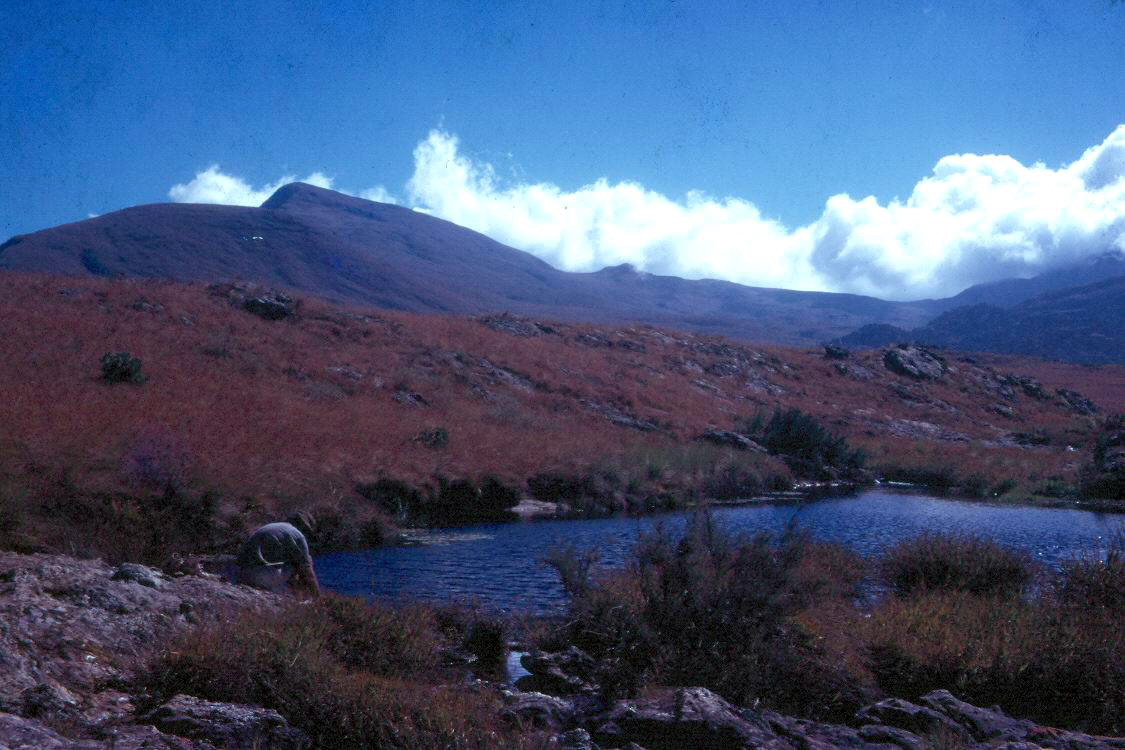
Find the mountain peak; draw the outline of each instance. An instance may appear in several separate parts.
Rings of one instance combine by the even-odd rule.
[[[351,201],[358,201],[363,199],[356,199],[339,192],[302,182],[293,182],[278,188],[266,201],[261,204],[261,208],[270,209],[279,209],[291,206],[295,204],[305,204],[328,205]]]
[[[602,269],[597,273],[609,275],[641,275],[641,272],[631,263],[626,262],[617,265],[607,266]]]

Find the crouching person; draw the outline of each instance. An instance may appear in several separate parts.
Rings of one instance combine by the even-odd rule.
[[[319,588],[306,538],[298,528],[287,522],[278,522],[265,525],[253,532],[243,545],[237,558],[233,577],[236,582],[277,593],[287,593],[292,589],[303,589],[314,598],[319,596]]]

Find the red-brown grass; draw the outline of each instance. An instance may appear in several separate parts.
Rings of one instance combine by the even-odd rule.
[[[989,410],[999,399],[979,384],[980,366],[951,359],[956,369],[940,382],[917,384],[885,371],[877,353],[857,354],[853,360],[875,374],[869,381],[840,374],[819,352],[753,345],[644,326],[552,325],[554,333],[520,337],[470,318],[348,309],[305,299],[295,319],[267,322],[197,285],[141,280],[116,281],[7,274],[0,278],[0,316],[5,344],[0,362],[0,480],[35,503],[64,474],[69,487],[82,492],[146,492],[152,479],[170,476],[190,491],[217,490],[226,509],[252,506],[261,517],[300,507],[355,507],[357,483],[387,477],[433,488],[438,479],[497,477],[518,489],[543,471],[581,476],[600,466],[614,466],[627,486],[636,455],[688,455],[695,438],[708,427],[726,429],[779,408],[798,408],[869,453],[874,466],[954,465],[960,474],[985,476],[989,488],[1006,479],[1026,488],[1055,479],[1073,484],[1092,443],[1096,419],[1075,414],[1058,400],[1041,401],[1017,392],[1013,420]],[[1004,359],[1004,368],[1101,397],[1103,410],[1122,410],[1123,367],[1093,368]],[[653,471],[642,494],[657,499],[711,479],[671,459]],[[707,460],[762,478],[789,473],[778,460],[715,447]],[[100,378],[100,359],[106,352],[126,352],[140,359],[147,383],[108,384]],[[1005,437],[1012,431],[1048,433],[1049,444],[1020,448]],[[891,430],[895,420],[935,425],[922,437],[902,437]],[[614,422],[610,417],[635,419],[657,427],[646,433]],[[427,432],[446,435],[447,441],[419,440]],[[426,402],[408,406],[407,393],[418,394]]]

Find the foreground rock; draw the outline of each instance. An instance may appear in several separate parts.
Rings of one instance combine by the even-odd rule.
[[[109,566],[101,562],[48,555],[22,555],[0,552],[0,750],[115,748],[119,750],[212,750],[216,748],[268,748],[302,750],[312,744],[278,712],[262,707],[213,702],[182,694],[146,713],[138,714],[129,690],[146,656],[192,626],[247,611],[270,611],[282,603],[275,595],[226,583],[196,563],[180,566],[181,576],[138,565]],[[733,705],[703,687],[669,689],[641,697],[607,702],[593,685],[594,662],[586,653],[574,650],[529,655],[525,661],[539,692],[502,690],[503,718],[555,734],[554,747],[572,750],[771,749],[922,750],[951,742],[962,748],[1020,750],[1125,750],[1125,741],[1050,728],[963,702],[947,691],[934,691],[913,702],[891,698],[861,709],[850,726],[826,724]]]
[[[227,583],[214,575],[168,576],[157,570],[137,565],[110,566],[101,562],[50,555],[22,555],[0,552],[0,748],[108,747],[197,748],[235,746],[226,741],[214,742],[220,730],[185,739],[175,730],[184,724],[165,723],[162,730],[135,716],[132,696],[124,692],[147,654],[193,626],[244,611],[277,608],[280,599],[271,594]]]
[[[310,740],[300,731],[290,727],[285,719],[276,711],[258,707],[212,702],[185,695],[178,695],[146,716],[145,720],[162,731],[179,736],[208,742],[218,747],[267,747],[276,750],[303,750],[311,745]]]
[[[705,688],[685,688],[654,697],[619,701],[611,710],[594,720],[593,738],[605,747],[623,747],[633,742],[651,750],[676,750],[680,748],[712,748],[716,750],[738,750],[742,748],[787,749],[794,746],[775,734],[759,717],[748,712],[742,712]]]
[[[921,750],[951,746],[973,750],[1098,750],[1125,749],[1125,738],[1108,738],[1038,726],[1033,722],[1010,717],[999,710],[975,707],[940,689],[923,696],[918,704],[899,699],[887,699],[860,710],[852,726],[831,724],[785,716],[772,711],[736,707],[704,687],[675,689],[605,705],[591,696],[564,697],[505,691],[506,716],[556,731],[558,746],[608,750],[614,749],[677,750],[681,748],[707,748],[717,750],[826,750],[830,748],[851,748],[855,750]]]

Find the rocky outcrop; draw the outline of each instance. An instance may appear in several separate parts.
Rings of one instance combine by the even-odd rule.
[[[116,750],[211,750],[216,746],[207,743],[196,743],[177,736],[165,734],[151,726],[139,725],[111,726],[103,727],[96,737],[75,740],[67,737],[37,720],[6,713],[0,713],[0,748],[7,750],[100,750],[107,747]]]
[[[213,621],[239,611],[275,609],[280,600],[274,595],[229,583],[214,575],[200,574],[201,566],[189,566],[193,574],[174,576],[142,565],[109,566],[102,562],[51,555],[24,555],[0,552],[0,748],[102,747],[205,748],[213,745],[199,738],[195,744],[147,725],[134,714],[133,697],[124,691],[147,654],[199,622]]]
[[[862,381],[870,381],[876,379],[877,375],[870,369],[854,362],[846,363],[837,361],[833,363],[834,370],[841,375]]]
[[[932,735],[941,733],[964,740],[971,740],[971,734],[957,722],[939,711],[896,698],[891,698],[861,709],[856,715],[856,721],[864,725],[883,725],[908,731],[920,735]]]
[[[884,701],[861,710],[856,716],[859,721],[875,718],[888,726],[907,730],[918,729],[927,733],[938,731],[945,736],[958,737],[966,747],[982,750],[987,748],[1004,747],[1014,750],[1034,750],[1041,747],[1056,750],[1105,750],[1125,748],[1125,738],[1110,738],[1040,726],[1031,721],[1010,717],[997,708],[988,709],[975,706],[958,699],[947,690],[937,690],[922,696],[919,705],[897,699]]]
[[[1076,391],[1064,388],[1056,388],[1056,394],[1060,400],[1076,413],[1084,415],[1093,415],[1098,412],[1098,408],[1096,404]]]
[[[581,398],[578,402],[587,409],[603,416],[612,423],[619,426],[633,429],[643,432],[657,431],[658,425],[651,421],[643,419],[615,405]]]
[[[765,453],[766,449],[747,435],[733,431],[714,429],[708,429],[699,436],[699,440],[721,446],[734,448],[738,450],[746,450]]]
[[[225,299],[233,305],[267,320],[281,320],[296,316],[299,303],[291,296],[278,290],[266,288],[260,285],[246,282],[212,284],[208,289],[214,295]]]
[[[1003,377],[1003,380],[1008,384],[1020,388],[1025,394],[1037,400],[1046,401],[1051,400],[1051,395],[1047,392],[1039,381],[1034,378],[1027,376],[1019,376],[1010,374]]]
[[[114,572],[110,579],[114,581],[131,581],[150,588],[157,589],[161,588],[161,574],[146,566],[134,563],[122,563]]]
[[[279,292],[269,292],[247,299],[243,304],[243,309],[264,319],[273,321],[282,320],[296,314],[296,303],[291,296]]]
[[[890,371],[919,380],[937,380],[943,377],[947,370],[947,366],[943,359],[924,348],[911,345],[901,345],[884,351],[883,359],[884,365]]]
[[[555,329],[547,325],[528,319],[505,314],[503,315],[483,316],[476,319],[481,324],[493,330],[520,337],[534,337],[545,334],[552,334],[556,333]]]
[[[788,741],[779,737],[755,714],[742,712],[706,688],[683,688],[653,697],[618,701],[609,711],[592,719],[594,740],[604,747],[623,747],[632,741],[650,750],[678,750],[682,748],[711,748],[715,750],[737,750],[748,748],[787,750],[793,747]]]
[[[857,750],[930,750],[937,743],[952,743],[967,750],[1002,748],[1009,750],[1125,750],[1125,738],[1109,738],[1038,726],[1031,721],[1010,717],[997,708],[985,709],[960,700],[944,689],[926,694],[916,703],[892,697],[860,709],[851,725],[830,724],[782,715],[773,711],[736,707],[704,687],[672,689],[606,704],[596,693],[566,695],[504,690],[505,717],[556,732],[556,746],[586,750],[712,748],[719,750],[746,750],[764,748],[787,750],[850,748]],[[552,658],[552,653],[527,662],[557,679],[568,662],[583,668],[590,666],[580,659]]]

